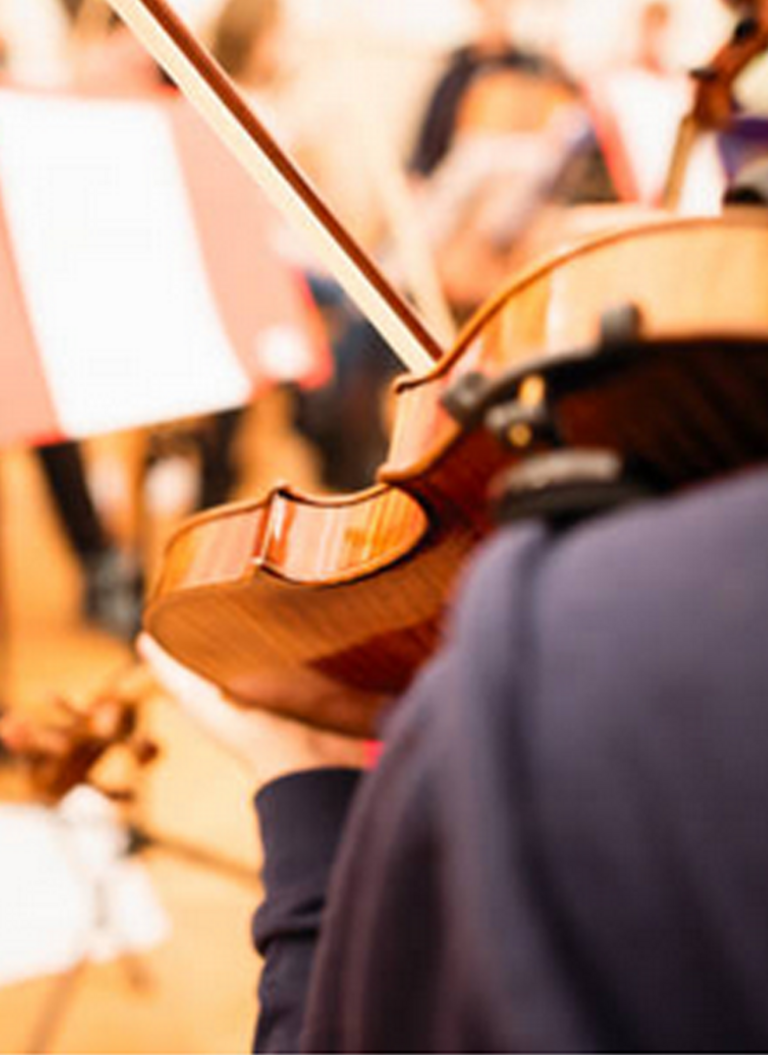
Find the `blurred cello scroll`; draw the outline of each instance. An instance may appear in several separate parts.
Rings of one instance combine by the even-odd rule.
[[[552,256],[521,274],[467,326],[455,347],[428,374],[399,382],[394,437],[376,487],[355,495],[322,500],[278,487],[262,501],[236,505],[189,521],[170,542],[163,572],[147,605],[145,626],[170,654],[220,686],[239,705],[263,704],[264,677],[278,684],[294,676],[308,691],[291,695],[277,692],[268,706],[306,722],[344,732],[370,733],[387,698],[403,689],[439,640],[446,601],[465,556],[493,527],[486,494],[499,474],[536,464],[540,455],[587,451],[609,452],[641,487],[661,494],[768,458],[768,307],[761,286],[768,263],[768,217],[737,211],[721,219],[661,219],[602,235]],[[351,685],[359,694],[355,706],[335,711],[333,684]],[[310,689],[326,686],[327,710]],[[618,316],[605,309],[623,304]]]
[[[158,746],[141,730],[141,704],[156,687],[149,673],[137,662],[132,662],[123,669],[87,704],[78,705],[63,697],[55,699],[55,713],[49,721],[34,721],[12,710],[0,718],[0,742],[22,764],[35,797],[48,804],[58,803],[76,787],[88,784],[115,800],[131,799],[130,778],[124,786],[100,784],[102,762],[108,754],[121,754],[132,770],[150,765],[158,756]]]
[[[694,214],[717,214],[728,176],[721,155],[721,139],[704,133],[721,133],[728,130],[740,110],[734,98],[733,85],[745,68],[764,51],[766,44],[766,9],[764,0],[737,0],[727,3],[739,17],[728,41],[706,62],[690,72],[670,67],[658,53],[658,46],[640,51],[635,61],[585,80],[598,131],[619,196],[623,201],[648,203]],[[672,6],[650,2],[641,9],[641,32],[645,13],[645,32],[650,28],[647,17],[669,24]]]
[[[680,125],[664,192],[664,205],[671,209],[679,206],[694,149],[702,133],[727,131],[736,116],[737,108],[733,92],[734,84],[745,69],[768,49],[768,2],[764,0],[740,0],[728,3],[740,16],[730,38],[705,65],[691,72],[694,82],[693,104]]]

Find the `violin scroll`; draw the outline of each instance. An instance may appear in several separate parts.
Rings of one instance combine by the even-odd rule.
[[[715,131],[727,129],[733,118],[736,108],[733,93],[733,84],[750,63],[768,49],[768,0],[752,0],[743,3],[737,1],[727,3],[740,17],[729,39],[709,62],[690,72],[695,81],[694,101],[691,109],[681,124],[667,179],[663,200],[666,207],[672,210],[679,205],[685,176],[694,145],[701,131]]]
[[[133,767],[142,768],[154,761],[159,752],[155,744],[139,732],[139,701],[136,696],[113,691],[104,693],[85,709],[64,698],[58,698],[55,702],[59,720],[45,723],[10,713],[0,720],[0,739],[6,747],[24,766],[36,795],[46,802],[56,803],[78,784],[91,784],[111,799],[127,801],[133,794],[125,788],[100,786],[96,772],[98,766],[106,754],[120,748]]]
[[[731,119],[734,111],[733,90],[734,82],[750,63],[768,48],[768,4],[762,0],[758,3],[733,5],[741,15],[730,38],[709,63],[692,71],[696,84],[695,98],[692,115],[699,127],[717,129],[726,127]]]

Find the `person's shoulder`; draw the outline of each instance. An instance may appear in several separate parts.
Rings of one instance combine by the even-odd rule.
[[[667,588],[670,592],[684,580],[705,586],[714,579],[736,569],[752,565],[759,555],[768,529],[768,471],[764,468],[730,476],[663,497],[638,503],[607,517],[599,518],[564,536],[560,545],[552,551],[549,571],[554,577],[569,576],[590,577],[597,586],[602,582],[614,592],[617,583],[632,584],[643,593],[650,585]]]
[[[524,600],[541,592],[609,597],[620,606],[629,589],[636,598],[652,590],[661,590],[676,602],[675,588],[685,583],[705,591],[716,577],[750,572],[768,534],[768,471],[764,468],[740,474],[660,498],[643,501],[558,532],[535,520],[501,528],[479,549],[461,581],[456,625],[507,623]]]
[[[492,66],[513,70],[558,83],[576,92],[576,85],[573,79],[562,65],[556,59],[541,52],[516,46],[511,44],[508,49],[498,54],[495,59],[489,60]]]

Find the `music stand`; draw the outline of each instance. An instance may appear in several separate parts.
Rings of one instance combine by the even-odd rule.
[[[166,852],[189,864],[205,868],[238,882],[257,883],[255,869],[180,839],[152,832],[142,824],[124,823],[108,811],[107,802],[98,796],[102,803],[86,821],[94,828],[105,824],[105,832],[95,831],[95,836],[110,839],[116,854],[96,867],[77,840],[82,834],[83,818],[73,824],[65,804],[46,811],[47,820],[65,853],[70,873],[87,903],[88,923],[79,940],[79,951],[55,977],[31,1028],[25,1051],[39,1055],[51,1051],[56,1037],[85,977],[90,964],[108,958],[120,964],[132,989],[143,993],[151,989],[152,977],[140,955],[165,936],[167,924],[163,917],[161,929],[157,919],[143,922],[143,932],[135,942],[128,932],[128,920],[125,913],[126,877],[123,873],[138,855],[156,851]],[[97,801],[95,791],[78,786],[71,797],[90,795]]]

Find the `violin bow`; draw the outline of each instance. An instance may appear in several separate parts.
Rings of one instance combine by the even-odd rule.
[[[412,187],[392,145],[377,122],[372,122],[361,92],[352,90],[348,93],[347,106],[356,141],[360,145],[361,155],[391,239],[394,254],[403,274],[403,283],[409,291],[422,316],[444,344],[453,345],[457,337],[457,326],[441,282],[433,248],[428,241]],[[363,22],[360,13],[360,4],[355,0],[342,0],[339,12],[341,23],[336,38],[339,42],[336,60],[350,84],[366,85],[367,70],[363,68],[362,49]]]
[[[443,354],[443,348],[338,219],[263,126],[240,91],[165,0],[107,0],[113,8],[272,202],[304,235],[348,295],[379,332],[405,366],[415,374],[429,370]]]

